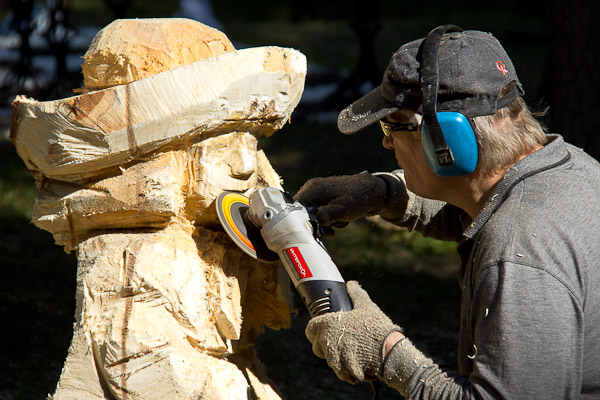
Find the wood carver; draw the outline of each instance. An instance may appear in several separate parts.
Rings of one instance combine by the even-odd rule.
[[[290,326],[288,278],[273,265],[256,262],[236,248],[221,229],[211,203],[225,189],[247,194],[263,186],[281,187],[279,177],[257,146],[257,137],[271,135],[288,121],[302,94],[306,72],[306,58],[294,49],[264,47],[236,50],[224,34],[197,22],[184,19],[116,20],[97,34],[86,54],[82,65],[85,87],[78,96],[43,103],[20,96],[14,100],[11,140],[34,177],[39,189],[32,216],[35,225],[52,233],[57,244],[77,254],[76,317],[72,342],[53,399],[279,399],[256,358],[252,341],[267,327],[277,329]]]

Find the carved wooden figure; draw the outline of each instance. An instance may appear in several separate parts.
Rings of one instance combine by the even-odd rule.
[[[253,347],[254,339],[267,327],[278,329],[290,326],[288,278],[274,265],[258,263],[237,249],[221,229],[214,210],[213,200],[225,189],[247,194],[263,186],[281,187],[279,177],[257,146],[257,137],[271,135],[287,122],[303,91],[307,60],[298,51],[273,46],[236,50],[224,34],[197,22],[184,19],[116,20],[97,34],[83,60],[84,87],[77,96],[45,103],[19,96],[14,102],[11,140],[35,178],[40,190],[33,209],[33,224],[52,233],[57,244],[77,253],[77,303],[73,339],[53,399],[276,399],[280,398],[261,369]]]

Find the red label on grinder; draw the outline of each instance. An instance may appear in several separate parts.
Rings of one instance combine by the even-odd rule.
[[[305,261],[300,251],[297,247],[290,247],[285,250],[288,256],[296,270],[298,274],[300,279],[303,279],[312,277],[312,274]]]

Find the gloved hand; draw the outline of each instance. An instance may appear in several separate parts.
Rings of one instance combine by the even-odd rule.
[[[316,216],[320,224],[325,227],[334,226],[338,227],[343,226],[352,221],[367,215],[372,215],[378,212],[384,205],[386,194],[385,182],[365,171],[359,174],[310,179],[303,185],[293,199],[318,208]]]
[[[401,331],[400,327],[394,324],[371,300],[367,292],[363,290],[357,282],[350,280],[347,284],[347,290],[353,304],[353,311],[329,313],[313,318],[307,325],[305,333],[312,346],[313,351],[318,357],[326,359],[328,364],[340,379],[354,384],[360,381],[375,379],[381,372],[383,361],[383,348],[385,340],[392,331]]]

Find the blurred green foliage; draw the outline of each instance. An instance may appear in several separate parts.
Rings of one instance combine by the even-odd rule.
[[[0,175],[0,218],[4,221],[9,221],[13,219],[30,219],[33,204],[37,191],[32,177],[30,173],[25,167],[23,161],[18,158],[14,149],[9,142],[0,143],[0,157],[1,161],[0,166],[2,172]]]
[[[69,20],[73,26],[92,26],[103,27],[112,21],[114,17],[108,4],[108,0],[63,0],[67,6]],[[131,0],[130,5],[126,10],[125,18],[146,18],[167,17],[172,16],[178,9],[180,3],[176,0],[146,1],[144,0]]]
[[[3,272],[0,281],[0,314],[3,324],[0,348],[0,399],[40,399],[53,389],[58,379],[70,341],[75,307],[75,259],[73,254],[67,255],[60,247],[56,246],[50,234],[31,225],[31,213],[37,190],[31,175],[9,141],[0,141],[0,263]]]
[[[309,63],[339,68],[353,68],[358,61],[358,41],[351,24],[356,15],[375,18],[380,24],[374,43],[377,67],[383,72],[392,54],[404,43],[424,36],[434,27],[443,24],[456,24],[465,29],[476,29],[490,32],[500,39],[514,63],[526,91],[526,101],[536,104],[542,95],[540,86],[550,51],[551,40],[549,28],[551,20],[551,3],[539,0],[525,2],[514,0],[503,1],[501,5],[496,2],[483,2],[474,0],[422,2],[418,4],[385,0],[367,2],[338,0],[320,1],[309,0],[245,2],[237,0],[221,0],[213,2],[215,12],[223,25],[222,29],[232,41],[254,46],[265,45],[275,45],[295,48],[307,55]]]

